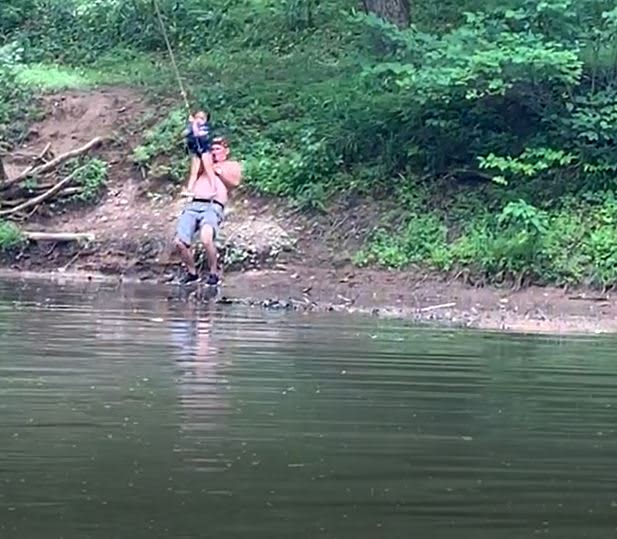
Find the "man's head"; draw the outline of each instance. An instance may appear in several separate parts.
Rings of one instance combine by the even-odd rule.
[[[217,137],[213,139],[211,149],[213,157],[214,162],[221,162],[225,161],[228,157],[230,152],[228,140],[224,137]]]

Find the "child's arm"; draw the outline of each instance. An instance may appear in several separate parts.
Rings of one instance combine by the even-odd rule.
[[[193,127],[192,115],[187,122],[185,124],[185,128],[182,135],[187,136],[192,132]]]
[[[192,177],[190,177],[188,182],[186,190],[187,194],[192,196],[193,190],[193,188],[196,182],[196,178]]]

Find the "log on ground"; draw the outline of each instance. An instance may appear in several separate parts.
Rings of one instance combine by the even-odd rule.
[[[36,242],[43,241],[66,242],[70,242],[74,241],[79,242],[93,242],[95,239],[95,234],[91,233],[52,232],[47,232],[25,231],[22,233],[27,240]]]

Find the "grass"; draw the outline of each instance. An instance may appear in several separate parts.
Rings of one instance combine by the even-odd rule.
[[[0,220],[0,252],[6,252],[14,249],[20,246],[25,242],[25,238],[18,227],[12,223]]]
[[[101,56],[93,63],[86,67],[70,66],[44,62],[20,65],[17,69],[16,82],[31,90],[41,92],[74,89],[89,89],[105,84],[123,84],[143,88],[145,92],[156,95],[162,92],[167,93],[178,92],[177,83],[167,58],[158,55],[116,48]],[[182,68],[190,69],[190,62]]]
[[[84,69],[72,68],[49,64],[34,64],[30,65],[25,65],[18,70],[17,75],[17,83],[21,84],[35,91],[58,91],[68,89],[86,89],[95,86],[97,81],[93,74]]]

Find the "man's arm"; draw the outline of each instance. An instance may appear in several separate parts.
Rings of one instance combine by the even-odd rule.
[[[204,168],[207,176],[212,185],[216,185],[216,180],[217,176],[214,169],[212,156],[211,152],[205,153],[206,159],[202,161],[204,161]]]
[[[214,169],[218,176],[228,189],[235,189],[240,185],[242,178],[242,168],[239,162],[225,162],[226,167],[220,166],[215,167]]]

